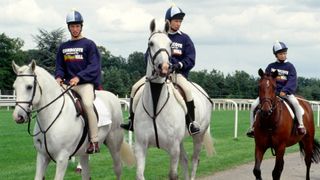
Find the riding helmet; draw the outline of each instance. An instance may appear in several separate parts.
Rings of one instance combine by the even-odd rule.
[[[173,19],[178,19],[183,20],[183,19],[185,15],[185,14],[179,7],[175,6],[171,6],[166,12],[165,17],[165,19],[171,21]]]
[[[283,42],[281,42],[277,41],[273,46],[273,52],[276,56],[277,53],[283,52],[287,52],[288,48]]]
[[[66,22],[68,25],[71,24],[81,24],[83,23],[83,19],[81,14],[77,11],[74,10],[68,13],[66,18]]]

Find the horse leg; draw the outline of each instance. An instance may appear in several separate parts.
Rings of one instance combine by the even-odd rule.
[[[267,148],[263,147],[264,148],[261,148],[256,145],[255,150],[255,163],[253,171],[254,176],[255,174],[256,180],[262,180],[261,174],[261,170],[260,168],[263,157],[265,152]]]
[[[53,179],[58,180],[63,180],[64,178],[65,172],[67,168],[68,164],[68,157],[63,157],[61,158],[57,158],[56,163],[56,169],[55,178]]]
[[[113,160],[113,166],[115,174],[117,178],[117,180],[120,180],[121,178],[122,171],[122,167],[120,155],[120,151],[122,139],[123,136],[122,135],[120,140],[118,137],[119,140],[117,141],[115,140],[116,138],[112,139],[107,139],[105,143],[108,147],[108,148]]]
[[[200,161],[199,158],[200,153],[202,145],[203,139],[204,134],[199,134],[195,136],[193,136],[193,150],[192,161],[192,165],[191,180],[194,180],[196,176],[196,173],[199,162]]]
[[[310,169],[312,160],[310,159],[312,159],[313,151],[313,146],[314,146],[313,142],[312,142],[310,137],[304,137],[302,141],[303,142],[299,142],[300,149],[302,148],[304,152],[304,157],[305,155],[304,159],[306,167],[306,180],[309,180],[310,178]]]
[[[45,178],[45,172],[48,165],[50,161],[50,158],[46,156],[42,155],[44,154],[37,153],[37,160],[36,171],[35,180],[41,180]]]
[[[276,153],[276,159],[275,166],[272,172],[273,180],[280,180],[280,177],[283,170],[284,162],[283,155],[284,157],[285,149],[285,145],[280,146],[278,149],[277,149],[275,153]]]
[[[135,155],[137,163],[136,176],[136,180],[145,180],[144,175],[145,165],[146,153],[147,149],[147,145],[143,143],[139,142],[139,140],[136,140],[135,146]]]
[[[89,160],[89,155],[84,155],[80,157],[80,163],[82,167],[81,173],[82,177],[82,180],[89,180],[90,178]]]
[[[180,162],[183,169],[184,174],[184,178],[185,180],[189,180],[188,164],[188,159],[187,154],[184,148],[183,143],[182,141],[180,144]]]
[[[170,150],[169,148],[170,160],[170,166],[169,179],[172,180],[176,180],[178,179],[178,175],[177,171],[179,162],[180,152],[180,146],[179,144],[175,142],[172,146]]]

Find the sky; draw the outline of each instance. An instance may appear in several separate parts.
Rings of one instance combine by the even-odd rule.
[[[232,74],[236,71],[244,71],[256,77],[259,68],[265,69],[267,65],[275,60],[272,50],[273,43],[278,40],[284,42],[288,47],[288,60],[294,64],[299,76],[309,78],[320,78],[319,64],[320,48],[320,0],[314,0],[204,0],[99,0],[0,0],[0,33],[4,33],[11,38],[21,38],[25,41],[24,50],[36,48],[36,44],[32,37],[39,34],[39,28],[50,32],[59,28],[64,28],[66,32],[66,37],[70,38],[65,23],[66,14],[73,9],[78,10],[82,15],[84,19],[83,36],[93,40],[97,45],[106,47],[113,55],[127,58],[133,51],[145,52],[149,35],[149,24],[153,18],[164,18],[165,12],[173,3],[179,7],[186,13],[181,30],[189,35],[193,41],[196,49],[196,64],[193,70],[206,70],[210,72],[214,69],[220,71],[225,75]]]

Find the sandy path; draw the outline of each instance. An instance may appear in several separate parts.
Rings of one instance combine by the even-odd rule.
[[[282,173],[281,180],[301,180],[305,179],[305,167],[304,162],[301,158],[300,153],[292,153],[286,155],[284,160],[285,164],[284,165],[284,169]],[[197,178],[197,180],[250,180],[250,179],[254,180],[255,178],[252,172],[254,166],[254,162],[250,162],[252,163],[245,164],[232,169],[216,173],[209,177]],[[263,160],[261,168],[262,172],[262,178],[265,180],[272,180],[272,172],[274,165],[274,158],[270,158],[272,159]],[[318,164],[311,164],[310,176],[311,180],[320,180],[320,169]]]

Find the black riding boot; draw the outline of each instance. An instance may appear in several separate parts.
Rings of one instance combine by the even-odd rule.
[[[128,118],[129,120],[127,124],[122,124],[120,125],[123,129],[133,131],[134,129],[133,130],[134,115],[132,108],[133,100],[133,98],[130,98],[130,103],[129,112],[130,114]]]
[[[194,135],[200,132],[200,129],[194,126],[193,122],[195,118],[194,111],[194,102],[193,100],[189,102],[186,102],[186,104],[188,112],[186,116],[186,123],[188,130],[191,135]]]

